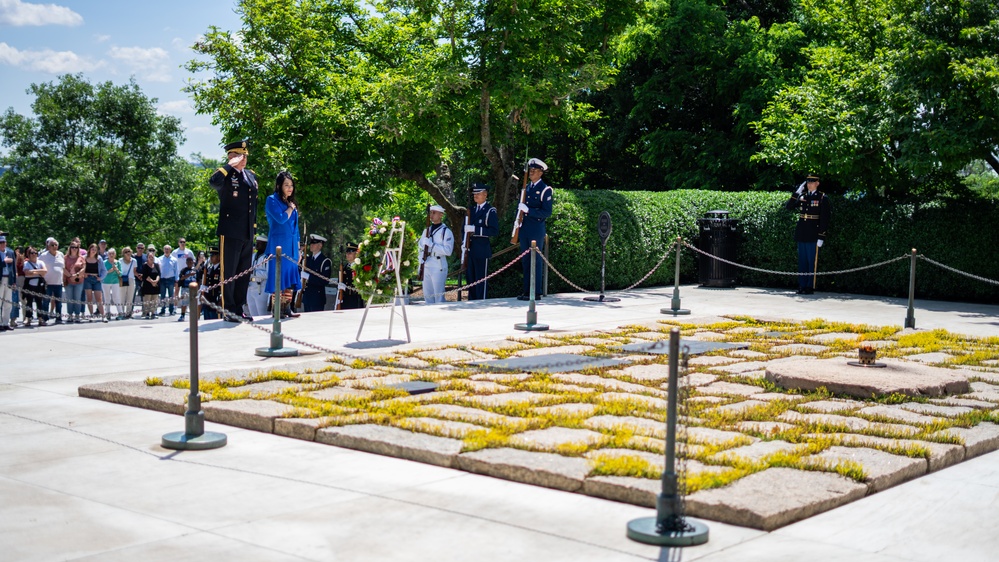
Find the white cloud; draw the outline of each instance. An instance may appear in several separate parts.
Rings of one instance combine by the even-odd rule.
[[[149,48],[133,47],[121,47],[113,46],[108,52],[109,56],[128,67],[132,71],[147,80],[158,82],[167,82],[171,81],[169,62],[169,55],[167,51],[158,47]]]
[[[95,40],[99,43],[104,43],[110,40],[112,36],[104,34],[100,34],[102,35],[97,35],[95,36]]]
[[[163,102],[158,105],[158,109],[159,113],[164,114],[175,115],[194,114],[194,109],[188,100],[174,100],[176,101]]]
[[[40,4],[26,3],[19,0],[0,0],[0,25],[23,26],[33,26],[54,25],[75,26],[83,24],[83,17],[69,8],[52,4]]]
[[[95,62],[86,57],[82,57],[71,51],[55,51],[48,49],[39,51],[21,50],[10,46],[4,42],[0,42],[0,64],[8,65],[27,70],[43,72],[52,74],[73,73],[91,71],[101,67],[105,64],[101,61]]]

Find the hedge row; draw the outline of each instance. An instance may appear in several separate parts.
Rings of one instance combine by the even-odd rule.
[[[587,289],[599,290],[601,245],[597,231],[598,215],[606,209],[612,216],[613,231],[607,243],[606,289],[620,289],[637,281],[655,265],[678,235],[696,246],[699,234],[696,220],[712,210],[727,210],[740,223],[739,263],[768,270],[795,271],[797,262],[793,233],[797,215],[784,209],[788,193],[685,190],[662,192],[637,192],[557,190],[554,212],[548,223],[551,262],[569,279]],[[911,206],[832,197],[833,218],[827,242],[820,251],[819,271],[846,270],[909,254],[914,247],[919,253],[954,268],[989,279],[999,280],[996,248],[999,244],[999,209],[982,200],[939,203],[915,209]],[[967,278],[921,260],[917,262],[916,298],[992,302],[999,300],[998,285]],[[902,261],[861,272],[819,277],[818,288],[823,291],[892,296],[908,295],[909,260]],[[774,275],[738,268],[738,282],[742,285],[785,288],[797,286],[794,276]],[[520,271],[516,266],[490,284],[490,296],[512,296],[520,293]],[[672,254],[642,286],[672,285],[675,268]],[[681,254],[681,283],[696,283],[698,255],[685,248]],[[494,245],[496,251],[508,247],[512,217],[506,217]],[[551,273],[549,281],[550,293],[574,290]],[[491,263],[491,270],[508,262],[509,253]]]

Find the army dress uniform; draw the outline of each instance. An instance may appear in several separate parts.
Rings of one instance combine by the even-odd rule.
[[[342,260],[338,274],[338,278],[342,280],[343,287],[338,287],[338,298],[340,301],[339,310],[359,309],[365,307],[365,303],[360,294],[356,290],[354,286],[354,273],[351,263]],[[357,252],[358,248],[357,244],[351,243],[346,244],[345,253]]]
[[[227,280],[251,268],[257,217],[258,183],[254,172],[246,167],[241,172],[226,163],[211,176],[209,183],[219,196],[219,216],[217,230],[220,252],[220,273],[222,280]],[[250,277],[244,274],[233,282],[225,284],[222,289],[221,306],[237,317],[244,316],[243,307],[245,303]],[[225,145],[226,153],[248,154],[246,140]]]
[[[543,254],[546,234],[546,220],[552,215],[553,201],[553,189],[541,178],[536,182],[527,184],[524,203],[529,210],[523,214],[519,231],[519,241],[521,252],[530,248],[532,240],[536,242],[538,251]],[[529,253],[522,258],[523,274],[523,291],[521,297],[525,298],[530,294],[531,255]],[[542,296],[543,274],[543,260],[536,256],[535,277],[535,296]],[[529,160],[529,167],[547,171],[547,165],[536,157]]]
[[[490,237],[495,236],[499,233],[499,221],[496,209],[486,202],[471,209],[469,224],[471,228],[470,237],[470,243],[466,265],[466,283],[472,284],[488,276],[488,261],[492,254]],[[469,300],[476,300],[485,299],[487,295],[487,281],[477,284],[469,289]],[[474,184],[473,193],[488,192],[489,186],[482,184]]]
[[[304,270],[302,274],[303,279],[302,300],[304,312],[324,311],[326,302],[326,289],[329,283],[327,279],[332,275],[332,261],[321,251],[315,254],[310,253],[306,258],[304,265],[306,269],[320,274],[316,275]],[[316,235],[310,235],[309,240],[310,244],[315,242],[326,243],[326,238]]]
[[[799,294],[811,294],[814,289],[814,273],[817,249],[826,238],[831,218],[831,205],[828,196],[818,190],[816,184],[816,189],[807,189],[793,194],[786,203],[786,208],[798,213],[794,237],[797,244],[798,254],[798,272],[802,274],[799,278]],[[810,175],[806,178],[806,183],[818,183],[818,176]]]
[[[217,287],[205,291],[205,287],[213,287],[221,282],[221,263],[212,263],[209,260],[204,266],[201,288],[204,292],[204,296],[207,301],[221,307],[221,289]],[[218,312],[212,307],[206,305],[202,307],[205,320],[214,319],[218,319]],[[218,248],[213,247],[209,249],[209,255],[219,255]]]

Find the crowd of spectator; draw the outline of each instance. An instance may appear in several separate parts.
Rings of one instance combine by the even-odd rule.
[[[176,249],[167,243],[159,250],[152,244],[136,243],[134,251],[129,245],[120,249],[109,247],[105,239],[84,247],[79,238],[75,238],[64,247],[54,238],[48,238],[42,248],[31,246],[8,249],[6,233],[0,233],[0,260],[2,279],[0,286],[0,332],[23,326],[70,323],[103,322],[136,318],[151,319],[179,314],[178,321],[186,320],[188,285],[194,281],[205,287],[211,279],[212,260],[202,251],[196,252],[188,248],[184,238],[179,238]]]

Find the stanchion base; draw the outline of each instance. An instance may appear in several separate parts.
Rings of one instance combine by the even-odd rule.
[[[284,347],[280,348],[265,348],[256,348],[255,355],[265,357],[292,357],[298,355],[298,350],[295,348]]]
[[[549,329],[549,326],[546,324],[532,323],[518,323],[514,326],[516,330],[529,331],[545,331]]]
[[[635,541],[647,544],[678,546],[693,546],[708,543],[709,530],[706,524],[698,520],[690,518],[685,519],[686,523],[692,527],[689,531],[660,534],[657,530],[657,517],[646,517],[632,520],[627,525],[627,537]]]
[[[227,445],[227,437],[224,433],[206,432],[199,436],[192,436],[184,432],[174,432],[163,435],[161,442],[161,446],[168,449],[181,450],[203,450],[219,448]]]
[[[602,295],[598,297],[584,297],[582,300],[590,302],[619,302],[621,299],[614,297],[606,297]]]
[[[675,316],[678,315],[688,315],[691,313],[689,309],[681,309],[663,308],[659,310],[661,314],[670,314]]]

